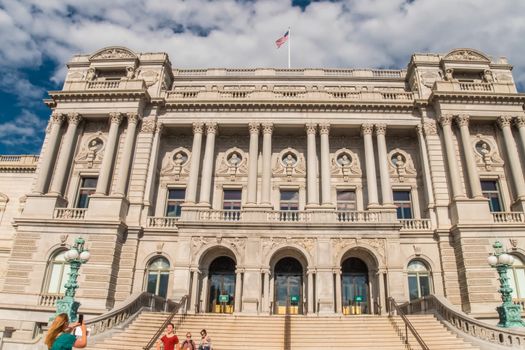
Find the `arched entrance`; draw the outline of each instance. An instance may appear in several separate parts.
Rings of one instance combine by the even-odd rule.
[[[341,275],[342,301],[343,315],[348,315],[367,314],[371,313],[369,289],[369,271],[365,262],[357,257],[349,257],[343,261],[341,268],[342,276]]]
[[[209,266],[209,283],[208,312],[217,313],[233,313],[235,304],[236,266],[235,262],[232,258],[225,256],[221,256],[214,259]]]
[[[277,262],[274,269],[274,313],[279,314],[303,314],[303,266],[298,260],[292,257],[284,257]]]

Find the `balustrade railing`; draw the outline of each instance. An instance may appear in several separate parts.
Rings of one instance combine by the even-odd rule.
[[[133,294],[119,306],[112,310],[104,314],[87,321],[86,324],[91,330],[91,335],[94,336],[103,332],[114,328],[129,320],[132,316],[136,314],[144,308],[147,308],[152,311],[168,311],[169,307],[173,308],[175,303],[171,301],[147,292],[142,292],[139,294]]]
[[[242,218],[242,212],[239,210],[208,210],[204,211],[199,211],[199,219],[205,221],[240,221]]]
[[[431,229],[431,223],[430,219],[401,219],[399,220],[402,225],[402,230],[408,231],[429,230]]]
[[[92,81],[88,82],[87,87],[89,89],[115,89],[119,87],[120,83],[119,79],[114,81],[112,80],[108,81]]]
[[[172,228],[176,227],[177,223],[180,219],[177,217],[148,217],[147,223],[147,227],[156,228]]]
[[[434,295],[431,295],[400,305],[400,309],[408,314],[415,313],[435,313],[443,320],[459,331],[482,341],[506,347],[525,349],[525,332],[502,328],[481,321],[473,318],[459,311],[454,310],[445,298],[439,297]]]
[[[522,212],[493,212],[492,214],[495,223],[525,223],[525,214]]]
[[[459,84],[460,90],[467,91],[493,91],[493,85],[490,83],[482,83],[464,82],[460,82]]]
[[[268,221],[273,222],[311,222],[311,212],[301,211],[294,211],[290,210],[290,211],[283,210],[281,211],[275,211],[267,213],[267,217]]]
[[[406,70],[390,70],[368,69],[325,69],[315,68],[293,69],[259,68],[250,69],[220,68],[211,68],[209,69],[177,69],[173,71],[173,75],[180,76],[261,76],[334,76],[357,77],[392,78],[398,78],[403,79],[406,75]]]
[[[84,220],[87,209],[85,208],[56,208],[54,212],[54,219],[78,220]]]
[[[363,222],[378,222],[382,221],[382,212],[374,211],[336,211],[336,217],[338,222],[360,223]]]
[[[63,294],[57,294],[41,293],[39,297],[39,305],[43,306],[54,307],[56,303],[56,301],[63,298]]]
[[[392,297],[388,297],[389,309],[389,317],[394,326],[398,331],[400,335],[409,349],[413,348],[409,342],[409,331],[418,343],[422,350],[430,350],[419,334],[406,316],[405,313],[395,301]],[[394,318],[394,310],[404,323],[404,334],[402,331],[397,325]]]
[[[177,331],[180,325],[184,319],[187,313],[187,308],[189,300],[188,295],[184,295],[178,302],[171,305],[169,310],[170,314],[152,337],[146,346],[143,347],[144,350],[148,350],[152,348],[156,341],[162,333],[166,328],[169,323],[174,323],[174,331]],[[178,317],[176,321],[174,321],[174,317]]]

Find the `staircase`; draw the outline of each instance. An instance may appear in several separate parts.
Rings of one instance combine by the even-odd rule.
[[[407,349],[399,334],[404,334],[404,325],[400,318],[390,319],[386,316],[318,317],[297,316],[241,316],[210,314],[203,315],[188,315],[177,329],[176,333],[182,342],[185,338],[186,331],[191,332],[198,346],[201,329],[205,328],[211,337],[214,350],[251,350],[258,349],[281,350],[326,350],[331,349],[382,350],[403,350]],[[168,314],[162,313],[143,312],[126,329],[114,334],[109,338],[90,344],[86,349],[111,350],[141,350],[165,319]],[[431,350],[450,350],[479,349],[452,334],[432,315],[411,315],[409,318]],[[419,345],[409,336],[413,349],[419,349]],[[394,323],[400,327],[401,333],[396,330]]]

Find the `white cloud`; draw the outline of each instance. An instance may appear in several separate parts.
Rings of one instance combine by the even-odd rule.
[[[0,123],[0,143],[8,146],[13,145],[21,148],[26,150],[25,146],[28,146],[31,151],[40,147],[42,134],[43,134],[46,123],[36,115],[25,109],[23,109],[20,115],[17,116],[9,122]]]
[[[202,67],[221,66],[228,67],[287,66],[287,48],[275,49],[274,42],[291,24],[292,28],[292,65],[298,67],[405,67],[413,52],[446,52],[456,47],[473,47],[494,56],[506,55],[515,67],[516,79],[525,84],[525,47],[521,42],[525,34],[525,1],[517,0],[495,1],[489,0],[418,0],[411,2],[400,0],[351,0],[336,2],[314,2],[303,11],[298,7],[291,7],[291,1],[273,0],[256,1],[160,0],[38,0],[0,0],[0,67],[26,67],[39,65],[43,57],[49,57],[60,65],[53,79],[62,79],[64,72],[63,66],[72,55],[80,52],[89,53],[107,45],[123,45],[137,51],[166,51],[175,67]],[[190,31],[191,27],[211,31],[206,37]]]

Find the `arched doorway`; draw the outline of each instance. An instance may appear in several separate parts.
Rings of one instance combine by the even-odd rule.
[[[370,303],[369,288],[368,267],[364,261],[355,257],[350,257],[343,261],[341,269],[342,271],[341,281],[343,314],[348,315],[367,314],[371,313]]]
[[[235,271],[236,267],[235,261],[229,257],[225,256],[221,256],[214,259],[210,265],[209,270],[209,288],[208,311],[214,313],[233,313],[235,302],[235,293],[236,275]]]
[[[276,264],[274,270],[274,313],[279,314],[303,314],[303,309],[302,301],[303,299],[303,267],[299,261],[292,257],[286,257],[279,260]]]

